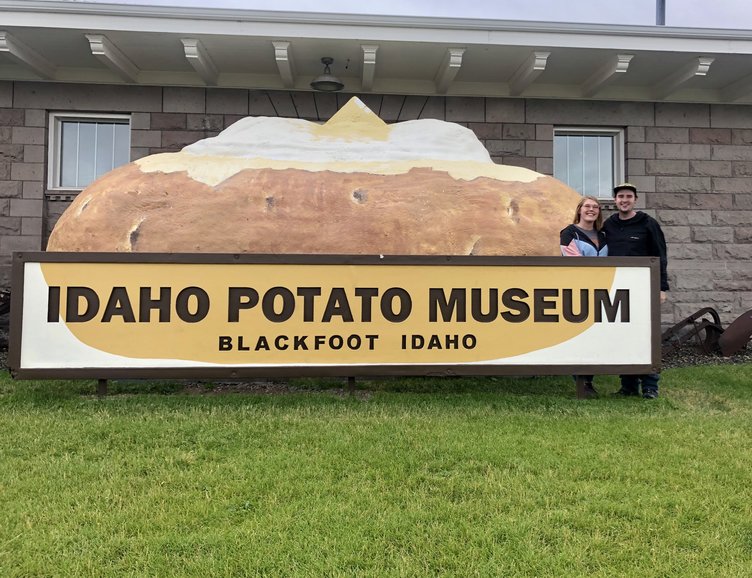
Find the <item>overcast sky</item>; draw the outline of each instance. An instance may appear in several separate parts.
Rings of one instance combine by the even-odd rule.
[[[640,25],[655,25],[656,0],[428,0],[385,0],[366,2],[347,0],[82,0],[87,1],[133,4],[215,7],[222,8],[342,13],[406,15],[546,21],[555,22],[587,22]],[[680,27],[726,28],[752,30],[752,0],[666,0],[666,25]]]

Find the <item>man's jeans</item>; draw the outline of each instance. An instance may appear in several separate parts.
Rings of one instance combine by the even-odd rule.
[[[624,392],[630,394],[639,395],[639,388],[640,380],[642,383],[642,391],[643,395],[647,392],[658,392],[658,383],[661,375],[657,373],[650,373],[652,374],[638,375],[621,375],[621,387]]]

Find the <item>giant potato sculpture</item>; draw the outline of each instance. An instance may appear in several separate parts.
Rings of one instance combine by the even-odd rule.
[[[111,171],[83,190],[61,217],[51,235],[47,250],[83,252],[200,252],[298,254],[509,255],[558,255],[558,232],[569,220],[580,195],[557,180],[523,168],[496,165],[471,131],[455,124],[434,120],[416,120],[387,126],[355,97],[324,125],[297,119],[251,117],[241,120],[217,136],[186,147],[180,152],[152,155]]]

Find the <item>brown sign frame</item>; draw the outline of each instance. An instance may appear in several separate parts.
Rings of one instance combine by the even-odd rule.
[[[137,379],[146,378],[169,379],[232,379],[258,377],[280,377],[430,376],[552,375],[593,374],[639,374],[654,373],[660,371],[661,353],[660,340],[659,263],[656,257],[581,257],[576,259],[576,266],[599,267],[637,267],[650,269],[650,292],[657,297],[651,300],[651,363],[643,365],[610,365],[606,366],[573,364],[561,365],[422,365],[418,364],[390,365],[296,366],[113,368],[20,368],[24,287],[24,266],[26,262],[51,263],[135,263],[202,264],[373,265],[473,265],[557,267],[574,266],[572,260],[560,257],[448,256],[401,256],[325,255],[202,254],[185,253],[77,253],[55,252],[15,252],[13,256],[10,335],[8,363],[13,377],[19,379]]]

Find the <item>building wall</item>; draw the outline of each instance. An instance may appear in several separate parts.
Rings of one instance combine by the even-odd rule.
[[[381,118],[389,122],[431,117],[459,123],[473,130],[497,163],[522,166],[550,175],[553,170],[553,127],[561,125],[623,127],[626,135],[626,176],[640,191],[640,205],[662,223],[669,246],[670,300],[663,308],[663,325],[673,323],[708,305],[717,308],[726,324],[752,306],[752,106],[699,104],[378,95],[358,95]],[[132,160],[160,152],[176,151],[197,140],[214,135],[246,114],[326,120],[353,95],[232,89],[112,86],[31,82],[0,82],[0,286],[9,286],[11,251],[43,249],[50,230],[71,199],[46,191],[48,111],[132,113]]]

